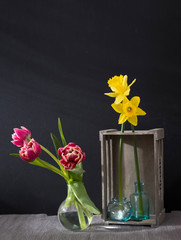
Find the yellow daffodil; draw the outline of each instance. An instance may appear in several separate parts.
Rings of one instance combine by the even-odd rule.
[[[128,96],[130,92],[130,87],[136,80],[135,78],[129,86],[127,83],[127,75],[121,75],[119,76],[115,76],[111,78],[108,80],[108,84],[111,89],[114,92],[109,93],[105,93],[105,95],[112,97],[115,97],[115,102],[113,103],[117,104],[121,103],[123,101],[124,97]]]
[[[145,113],[141,108],[138,107],[140,102],[140,97],[136,96],[129,101],[127,97],[124,98],[122,103],[116,104],[114,103],[111,105],[116,112],[120,113],[120,115],[118,123],[121,124],[127,121],[131,123],[132,125],[137,126],[137,116],[140,115],[146,115],[146,111]]]

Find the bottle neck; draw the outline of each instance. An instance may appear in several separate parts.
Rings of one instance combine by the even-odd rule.
[[[136,181],[135,184],[135,192],[138,193],[139,193],[139,189],[141,193],[142,191],[143,193],[144,187],[144,182],[140,182],[140,186]]]
[[[70,185],[68,183],[67,185],[67,198],[65,200],[65,204],[67,207],[71,207],[69,206],[74,202],[75,198],[75,196]]]

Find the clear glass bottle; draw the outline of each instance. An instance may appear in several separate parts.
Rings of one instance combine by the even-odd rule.
[[[58,210],[58,218],[61,224],[67,229],[73,231],[81,231],[87,228],[91,223],[93,214],[89,212],[84,208],[83,209],[79,202],[78,203],[69,185],[68,186],[68,194],[66,200],[63,201],[60,206]]]
[[[123,222],[127,221],[131,218],[132,212],[132,207],[130,202],[126,200],[125,196],[122,200],[122,201],[117,200],[119,199],[113,198],[112,200],[108,205],[107,210],[107,214],[109,219],[113,221],[119,221]]]
[[[58,218],[62,225],[67,229],[73,231],[81,231],[85,229],[89,226],[91,222],[90,218],[88,218],[85,214],[83,215],[84,221],[84,227],[81,227],[80,220],[78,214],[77,209],[74,204],[75,203],[71,203],[70,206],[68,206],[66,205],[66,201],[63,201],[58,210]]]
[[[135,183],[135,191],[134,193],[130,195],[130,199],[132,207],[133,207],[133,211],[131,219],[136,221],[140,221],[144,220],[149,219],[149,199],[148,195],[144,192],[144,182],[141,182],[140,185],[140,187],[136,181]]]

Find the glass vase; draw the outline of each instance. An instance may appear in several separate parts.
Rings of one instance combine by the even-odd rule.
[[[125,196],[122,200],[122,201],[117,200],[119,199],[113,198],[111,201],[108,205],[107,210],[107,215],[110,220],[114,221],[118,221],[123,222],[127,221],[131,218],[132,212],[132,207],[130,202],[126,200]]]
[[[131,204],[133,208],[133,213],[131,219],[136,221],[140,221],[144,220],[149,219],[149,199],[148,195],[144,192],[144,182],[141,182],[140,185],[136,182],[135,183],[135,191],[134,193],[130,195],[130,198]]]
[[[73,231],[81,231],[85,229],[91,224],[93,215],[89,212],[78,202],[69,185],[68,186],[68,193],[67,197],[61,204],[58,210],[58,218],[61,224],[67,229]]]

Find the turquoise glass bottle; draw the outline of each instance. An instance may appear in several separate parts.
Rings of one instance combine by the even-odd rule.
[[[140,185],[140,187],[136,181],[135,184],[135,191],[134,193],[130,195],[130,199],[133,210],[132,216],[131,219],[136,221],[140,221],[144,220],[149,219],[149,199],[148,195],[144,192],[144,182],[141,182]]]
[[[127,201],[125,197],[121,199],[123,200],[121,201],[117,200],[119,199],[113,198],[111,201],[108,205],[107,210],[107,214],[108,218],[112,221],[118,221],[123,222],[127,221],[131,218],[133,209],[132,211],[131,203],[128,201]]]

